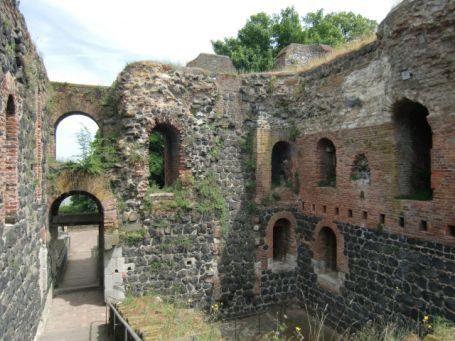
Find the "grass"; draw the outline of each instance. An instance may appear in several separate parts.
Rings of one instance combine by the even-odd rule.
[[[315,68],[324,64],[327,64],[349,53],[359,49],[377,40],[376,33],[371,34],[363,37],[340,46],[332,48],[332,51],[323,56],[319,58],[314,59],[307,64],[303,66],[296,66],[287,68],[283,71],[270,72],[273,74],[276,74],[294,72],[304,72]]]
[[[209,322],[207,318],[202,311],[189,308],[191,301],[184,302],[173,299],[162,299],[154,295],[148,295],[141,297],[136,297],[129,294],[125,300],[117,305],[117,307],[121,314],[138,333],[144,341],[151,340],[174,340],[178,339],[185,340],[213,341],[222,340],[221,332],[217,323]]]

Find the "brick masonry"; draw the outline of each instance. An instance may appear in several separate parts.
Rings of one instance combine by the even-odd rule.
[[[49,89],[54,94],[45,111],[47,79],[13,1],[1,1],[1,42],[8,49],[0,50],[1,64],[0,140],[2,163],[0,265],[0,333],[11,340],[31,339],[50,284],[46,270],[49,206],[67,192],[82,191],[93,194],[101,203],[104,211],[106,284],[125,283],[128,290],[138,293],[180,294],[202,304],[223,301],[223,314],[231,316],[254,313],[276,303],[297,302],[317,310],[329,305],[328,323],[343,328],[394,313],[413,320],[425,312],[455,320],[454,285],[455,235],[455,178],[453,56],[455,47],[447,42],[454,40],[455,7],[451,0],[405,0],[391,12],[378,29],[377,41],[307,71],[234,75],[192,68],[176,68],[148,61],[128,65],[111,88],[54,83]],[[53,155],[53,131],[60,120],[73,112],[93,117],[118,153],[118,162],[101,177],[75,178],[63,173],[47,186],[49,155]],[[432,132],[431,165],[432,200],[399,199],[397,127],[393,119],[393,106],[404,98],[426,107]],[[183,186],[184,198],[176,194],[150,193],[148,182],[148,137],[155,126],[177,130],[179,150],[174,150],[173,172]],[[278,141],[289,144],[289,182],[272,187],[272,151]],[[321,167],[330,163],[320,159],[328,144],[318,149],[320,139],[330,139],[336,152],[336,182],[331,186],[321,186]],[[273,262],[273,229],[278,220],[285,219],[287,247],[285,261]],[[213,209],[199,206],[201,186],[209,178],[212,201],[223,205]],[[353,176],[353,166],[362,154],[368,162],[369,180]],[[327,238],[319,232],[334,234],[336,265],[327,269]],[[16,125],[7,121],[8,96],[14,98]],[[127,238],[131,230],[144,237]],[[17,138],[17,143],[9,143],[6,136]]]

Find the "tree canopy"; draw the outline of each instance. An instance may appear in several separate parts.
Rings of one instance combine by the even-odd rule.
[[[324,14],[322,9],[315,12],[310,12],[302,18],[294,7],[288,7],[271,16],[263,12],[251,16],[243,27],[239,30],[236,38],[231,37],[220,40],[212,41],[213,48],[216,54],[229,56],[238,70],[247,72],[254,71],[267,71],[272,69],[274,59],[281,49],[292,43],[309,44],[327,44],[333,46],[337,46],[353,40],[358,39],[373,32],[377,26],[377,22],[351,12],[344,12]]]

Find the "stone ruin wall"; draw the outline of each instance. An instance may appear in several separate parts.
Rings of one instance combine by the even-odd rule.
[[[414,317],[423,312],[454,318],[453,277],[454,238],[451,234],[454,218],[454,185],[451,180],[453,156],[450,146],[453,126],[451,72],[453,65],[449,57],[453,50],[440,42],[453,40],[453,32],[447,29],[453,22],[448,1],[430,4],[404,2],[381,26],[377,41],[332,62],[302,73],[269,73],[237,76],[225,76],[187,69],[175,71],[159,65],[142,63],[132,65],[119,76],[120,110],[123,126],[121,143],[126,151],[129,144],[139,142],[141,155],[145,154],[148,135],[154,125],[166,122],[180,130],[182,149],[179,166],[181,177],[198,181],[210,170],[215,173],[229,204],[229,233],[220,252],[218,246],[218,221],[213,216],[207,221],[196,213],[175,212],[161,216],[161,212],[144,213],[143,204],[147,188],[147,167],[142,163],[123,169],[119,180],[128,210],[139,212],[150,238],[140,246],[126,246],[126,258],[137,265],[126,280],[135,291],[154,290],[168,294],[176,285],[181,292],[211,301],[224,301],[226,314],[240,315],[260,310],[271,304],[289,301],[298,296],[301,303],[322,307],[328,303],[333,309],[328,320],[333,324],[346,327],[356,322],[394,312]],[[429,201],[397,199],[396,181],[397,147],[392,111],[393,104],[404,98],[423,104],[430,113],[428,118],[433,134],[431,184],[434,198]],[[284,186],[271,190],[270,180],[272,148],[277,141],[287,141],[291,145],[293,174],[298,173],[299,193]],[[290,216],[295,235],[289,257],[296,257],[294,267],[274,268],[269,248],[273,247],[269,223]],[[336,187],[318,187],[317,143],[322,138],[330,139],[336,147],[337,175]],[[337,239],[337,276],[335,281],[319,275],[323,252],[319,232],[325,227],[331,228]],[[163,240],[187,234],[195,242],[188,252],[163,250]],[[368,160],[371,177],[368,182],[352,179],[352,168],[356,156],[363,154]],[[253,154],[244,153],[241,141],[253,133]],[[154,273],[149,267],[163,260],[173,265],[161,273]],[[214,157],[210,152],[217,146],[217,135],[223,142],[221,155]],[[168,219],[173,227],[163,232],[154,224]],[[252,157],[257,165],[254,175],[246,161]],[[249,193],[254,178],[256,186],[254,205]],[[196,258],[195,268],[184,264],[188,258]],[[279,200],[270,202],[271,193],[278,193]],[[299,132],[294,142],[291,131]],[[402,11],[416,14],[402,17]],[[401,216],[404,220],[404,227],[399,226]],[[408,21],[415,23],[412,27],[405,26]]]
[[[46,191],[47,163],[47,156],[44,151],[49,141],[47,109],[47,79],[46,72],[27,31],[23,17],[17,10],[15,1],[0,0],[0,168],[0,338],[6,340],[30,340],[34,337],[46,299],[48,287],[46,236],[47,223],[47,195]]]
[[[175,69],[161,64],[144,62],[127,65],[111,89],[54,83],[51,110],[43,118],[42,150],[53,151],[52,133],[56,123],[67,113],[82,112],[97,120],[104,137],[112,138],[121,158],[106,177],[100,200],[110,213],[105,257],[110,257],[105,269],[105,285],[121,285],[136,293],[153,292],[182,295],[202,303],[223,302],[225,314],[231,316],[257,312],[273,304],[297,302],[315,309],[330,305],[328,322],[341,328],[393,313],[415,318],[423,312],[455,319],[454,284],[455,238],[453,234],[455,193],[453,139],[454,134],[453,89],[454,9],[451,1],[405,1],[380,24],[377,41],[328,63],[305,72],[223,75],[192,68]],[[48,286],[37,286],[39,274],[28,269],[39,269],[40,228],[47,225],[46,193],[38,200],[30,197],[30,177],[23,176],[30,165],[33,138],[24,132],[34,130],[33,110],[24,109],[21,120],[19,186],[20,201],[19,218],[11,240],[4,231],[0,243],[3,266],[1,302],[9,302],[17,292],[27,292],[18,299],[33,303],[33,310],[1,303],[5,335],[20,335],[17,321],[31,321],[29,335],[33,335]],[[398,146],[392,112],[395,103],[405,98],[428,108],[428,121],[432,128],[431,173],[432,201],[397,200],[397,178]],[[183,184],[190,205],[169,206],[172,197],[148,192],[148,140],[150,132],[156,127],[175,130],[180,151],[172,170]],[[331,139],[336,149],[336,187],[319,187],[318,141],[322,138]],[[289,186],[271,187],[272,149],[279,141],[288,142],[292,177]],[[197,205],[197,187],[207,178],[214,178],[211,187],[222,194],[227,209],[224,218],[218,210],[201,213]],[[279,221],[288,221],[288,246],[285,263],[274,261],[273,229]],[[323,231],[331,230],[336,240],[336,272],[328,277],[323,271],[325,256]],[[370,169],[370,181],[352,179],[353,163],[361,153],[367,158]],[[26,280],[23,285],[13,276],[14,260],[24,247],[30,249],[20,266]],[[45,97],[44,82],[40,89],[42,97],[25,92],[24,83],[17,81],[24,102]],[[3,63],[16,79],[20,80],[20,69],[10,61]],[[125,239],[130,231],[144,232],[144,240]],[[49,204],[58,193],[51,192]],[[58,186],[61,192],[72,186]],[[6,99],[2,92],[2,109]]]

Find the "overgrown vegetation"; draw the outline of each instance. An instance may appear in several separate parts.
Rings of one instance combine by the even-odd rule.
[[[263,12],[251,16],[243,27],[239,30],[236,38],[225,38],[221,40],[212,41],[213,50],[218,54],[229,56],[238,70],[243,72],[260,71],[267,71],[272,69],[274,59],[282,49],[292,43],[309,44],[327,44],[333,46],[338,46],[356,40],[372,33],[377,26],[376,22],[351,12],[329,13],[325,15],[322,9],[308,14],[303,17],[292,7],[288,7],[271,16]]]
[[[221,229],[221,234],[223,239],[226,239],[228,233],[227,228],[227,220],[228,210],[227,205],[225,201],[224,196],[219,188],[216,178],[214,173],[209,172],[206,177],[202,179],[195,184],[195,187],[197,199],[197,206],[196,208],[201,214],[214,213],[219,217]]]
[[[149,160],[148,158],[149,166],[149,183],[151,187],[156,186],[161,188],[165,185],[164,162],[165,140],[164,136],[160,132],[153,131],[149,137]]]
[[[141,297],[137,297],[130,294],[122,303],[118,303],[117,307],[124,318],[126,318],[132,327],[141,335],[144,340],[156,339],[156,336],[159,335],[160,340],[177,340],[196,339],[200,341],[206,341],[223,340],[219,326],[219,323],[214,322],[217,312],[214,308],[209,315],[205,315],[201,310],[193,309],[192,305],[192,300],[183,300],[175,297],[163,298],[150,294]],[[161,265],[156,265],[157,268],[161,268]]]
[[[77,160],[65,162],[62,168],[78,174],[93,175],[100,175],[108,171],[120,161],[114,138],[103,138],[99,130],[92,141],[91,132],[83,125],[77,134],[77,142],[81,151]]]
[[[128,245],[134,245],[138,243],[143,241],[145,238],[145,231],[143,230],[127,231],[129,230],[122,230],[120,235],[120,239],[123,244]]]

